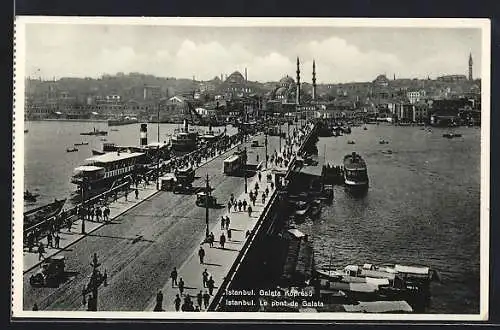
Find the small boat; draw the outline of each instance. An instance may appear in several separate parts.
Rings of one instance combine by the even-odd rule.
[[[101,138],[100,141],[107,141],[107,139],[105,138]]]
[[[71,148],[67,148],[66,151],[66,152],[70,153],[68,152],[76,152],[79,150],[75,147]]]
[[[444,136],[443,137],[451,139],[452,138],[454,138],[454,134],[452,133],[446,133],[442,135]]]
[[[40,194],[34,194],[27,190],[24,193],[24,200],[30,202],[36,202],[36,200],[39,195]]]
[[[389,154],[387,155],[393,154],[393,151],[389,149],[387,150],[383,150],[382,153],[385,154]]]
[[[30,131],[28,129],[24,129],[24,133],[28,133]]]
[[[110,129],[110,131],[119,131],[119,129]]]
[[[355,141],[351,140],[350,140],[346,142],[348,143],[346,144],[355,144]]]
[[[382,139],[380,141],[379,139],[379,144],[389,144],[389,141]]]
[[[364,125],[363,130],[367,130],[367,127],[365,126]]]
[[[454,137],[462,137],[462,134],[458,133],[454,133],[453,136]]]
[[[90,144],[87,142],[78,142],[80,143],[75,143],[74,146],[82,146]]]

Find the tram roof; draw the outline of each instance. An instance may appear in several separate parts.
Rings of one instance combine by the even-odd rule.
[[[138,157],[142,155],[144,155],[144,153],[134,152],[129,153],[125,152],[111,152],[96,156],[86,159],[87,162],[92,162],[109,163]]]

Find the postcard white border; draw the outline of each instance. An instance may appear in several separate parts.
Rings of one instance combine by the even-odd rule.
[[[73,17],[19,16],[15,18],[14,77],[14,110],[13,174],[13,212],[12,223],[13,227],[12,266],[12,318],[99,319],[114,319],[118,320],[133,319],[141,320],[148,319],[166,319],[207,320],[211,319],[240,320],[277,320],[330,321],[335,320],[380,321],[396,320],[401,321],[484,321],[488,319],[489,288],[489,252],[490,234],[489,230],[490,176],[490,75],[491,47],[490,43],[491,25],[489,19],[435,18],[418,19],[410,18],[254,18],[188,18],[174,17],[170,18],[146,17]],[[297,26],[314,27],[361,27],[426,28],[477,28],[482,30],[481,104],[481,181],[480,224],[481,228],[480,239],[480,314],[372,314],[350,313],[305,313],[211,312],[207,313],[171,312],[103,312],[26,311],[22,309],[23,289],[23,257],[22,226],[23,203],[14,201],[23,194],[24,180],[24,131],[24,110],[25,70],[25,25],[34,24],[89,24],[134,25],[191,26],[237,27],[268,26],[293,27]]]

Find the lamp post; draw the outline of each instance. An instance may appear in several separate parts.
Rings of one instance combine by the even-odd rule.
[[[209,234],[209,210],[208,203],[210,191],[209,181],[208,172],[206,175],[206,190],[205,207],[206,215],[205,213],[206,229],[206,238],[208,238]]]
[[[85,214],[86,212],[84,211],[85,205],[85,185],[86,181],[84,177],[81,184],[81,208],[80,212],[81,218],[81,233],[84,234],[85,234]]]
[[[265,155],[266,163],[265,161],[266,171],[268,167],[268,143],[267,126],[266,124],[265,131]]]
[[[97,255],[98,254],[94,253],[92,261],[90,264],[93,268],[91,277],[87,285],[83,287],[82,294],[83,297],[82,302],[85,305],[88,301],[88,311],[97,311],[98,288],[102,285],[107,286],[107,274],[105,270],[103,275],[98,268],[101,264],[98,261]],[[86,299],[87,294],[91,294],[91,296]]]
[[[247,180],[247,148],[245,145],[244,154],[244,177],[245,189],[245,193],[248,193]]]
[[[160,110],[161,100],[158,104],[157,111],[157,140],[158,144],[157,149],[157,161],[156,180],[156,190],[159,190],[159,175],[160,151],[160,126]]]

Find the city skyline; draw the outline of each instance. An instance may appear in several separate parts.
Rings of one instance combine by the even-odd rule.
[[[237,71],[243,72],[247,67],[249,80],[262,82],[275,81],[286,75],[295,76],[295,63],[297,55],[301,60],[302,81],[310,83],[312,76],[312,60],[316,61],[317,84],[370,81],[380,74],[386,74],[388,78],[435,78],[440,75],[455,74],[468,75],[468,58],[471,53],[474,64],[473,79],[481,78],[481,29],[473,28],[323,27],[217,27],[120,25],[30,24],[26,28],[26,77],[48,79],[65,77],[96,78],[108,74],[137,72],[162,77],[188,78],[205,81]]]

